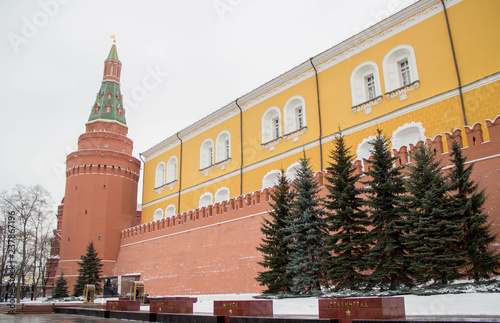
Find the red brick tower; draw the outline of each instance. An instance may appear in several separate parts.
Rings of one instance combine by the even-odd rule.
[[[140,161],[132,156],[133,142],[126,136],[128,132],[120,89],[120,75],[122,65],[118,58],[115,44],[114,43],[104,65],[104,74],[102,84],[86,124],[86,131],[78,139],[78,151],[68,154],[66,164],[66,182],[58,275],[63,271],[68,282],[68,286],[72,289],[78,275],[80,256],[85,254],[87,246],[92,240],[102,260],[104,276],[112,276],[119,249],[121,230],[136,225],[137,192],[140,168]]]

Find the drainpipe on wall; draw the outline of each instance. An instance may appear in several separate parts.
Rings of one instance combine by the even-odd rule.
[[[238,101],[239,97],[235,102],[240,111],[240,158],[241,162],[240,167],[240,195],[244,194],[243,193],[242,191],[243,183],[243,170],[242,172],[243,166],[243,141],[242,122],[242,108],[239,106]]]
[[[144,161],[143,157],[141,153],[139,153],[139,156],[144,165],[143,170],[143,177],[144,179],[145,163],[145,159]],[[142,194],[141,207],[141,220],[142,218],[142,201],[144,201],[144,186],[143,188]],[[142,220],[141,221],[142,223]]]
[[[462,87],[461,80],[458,67],[455,50],[452,37],[450,26],[448,18],[447,11],[445,4],[443,0],[441,0],[444,12],[449,38],[452,51],[455,68],[457,76],[459,93],[460,95],[461,105],[463,116],[463,120],[465,125],[468,125],[465,109],[463,97]]]
[[[179,168],[179,182],[178,197],[178,201],[177,214],[180,214],[180,200],[181,192],[182,174],[182,154],[183,142],[181,138],[179,136],[179,132],[177,132],[176,135],[180,142],[180,149]]]
[[[319,88],[318,79],[318,75],[317,70],[313,62],[313,57],[310,57],[310,62],[315,72],[315,76],[316,84],[318,114],[319,122],[319,139],[320,159],[320,170],[323,171],[323,160],[322,141],[322,123],[321,118],[320,101]]]

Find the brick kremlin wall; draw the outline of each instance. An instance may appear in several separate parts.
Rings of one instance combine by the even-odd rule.
[[[120,250],[115,269],[115,275],[123,275],[140,272],[140,280],[145,281],[146,293],[157,296],[168,295],[246,293],[260,293],[262,289],[255,279],[257,272],[263,269],[256,263],[263,258],[256,249],[261,239],[260,229],[263,217],[267,215],[269,195],[268,188],[219,203],[153,222],[133,227],[122,231]],[[489,215],[492,222],[492,230],[500,237],[500,116],[494,121],[486,120],[486,127],[478,123],[464,129],[466,140],[462,139],[463,130],[457,129],[451,134],[445,134],[446,141],[440,134],[432,139],[427,139],[427,143],[436,154],[441,156],[444,168],[449,165],[449,154],[444,152],[443,142],[450,146],[450,136],[454,136],[461,142],[469,142],[469,147],[463,147],[463,151],[468,159],[468,163],[474,163],[473,179],[480,183],[480,188],[485,188],[488,195],[485,210]],[[416,149],[411,145],[394,152],[404,164],[408,160],[407,149]],[[315,174],[322,184],[324,173]],[[497,236],[496,248],[500,249],[500,240]],[[355,163],[361,173],[361,161]],[[490,141],[482,141],[485,136]]]

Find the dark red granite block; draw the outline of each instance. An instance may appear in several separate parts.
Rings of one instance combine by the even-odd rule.
[[[132,301],[128,300],[126,301],[119,301],[121,306],[121,311],[140,311],[140,301]]]
[[[107,301],[106,306],[106,310],[121,311],[140,311],[140,301],[120,300],[116,301]]]
[[[166,298],[161,301],[150,301],[150,312],[161,313],[167,313],[188,314],[193,314],[193,303],[198,300],[195,298],[180,298],[182,297],[177,298],[171,297],[173,298]]]
[[[319,318],[335,318],[339,319],[339,323],[349,323],[356,319],[390,319],[405,318],[404,297],[374,297],[372,298],[356,298],[334,299],[318,299],[319,313]]]
[[[214,301],[214,315],[233,316],[254,316],[258,317],[269,316],[273,316],[273,309],[272,300],[247,300],[243,301]]]
[[[112,310],[116,311],[120,310],[120,302],[118,301],[107,301],[106,304],[106,309],[107,311]]]

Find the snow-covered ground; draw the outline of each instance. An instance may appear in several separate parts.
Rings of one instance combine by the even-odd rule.
[[[427,296],[405,295],[405,310],[407,316],[497,316],[500,318],[500,293],[466,293],[464,294],[452,294]],[[318,316],[318,298],[300,298],[278,299],[273,299],[273,313],[276,315],[305,315]],[[248,300],[253,299],[254,294],[229,294],[227,295],[194,295],[190,297],[198,297],[198,302],[194,304],[194,313],[213,313],[213,300]]]
[[[426,296],[404,295],[405,301],[405,310],[407,316],[460,316],[473,317],[480,316],[497,317],[500,321],[500,293],[464,293],[462,294],[451,294]],[[274,315],[312,316],[318,316],[318,298],[310,297],[308,298],[299,298],[277,299],[273,299],[273,311]],[[225,294],[223,295],[178,295],[180,296],[195,297],[199,300],[194,304],[194,312],[200,314],[213,314],[213,300],[223,300],[227,301],[240,300],[250,300],[258,294]],[[94,303],[105,304],[101,298],[97,298]],[[148,311],[150,306],[141,306],[141,310]],[[44,299],[37,299],[37,303],[42,302]],[[63,302],[66,303],[82,303],[81,302]],[[32,303],[26,300],[25,303]]]

